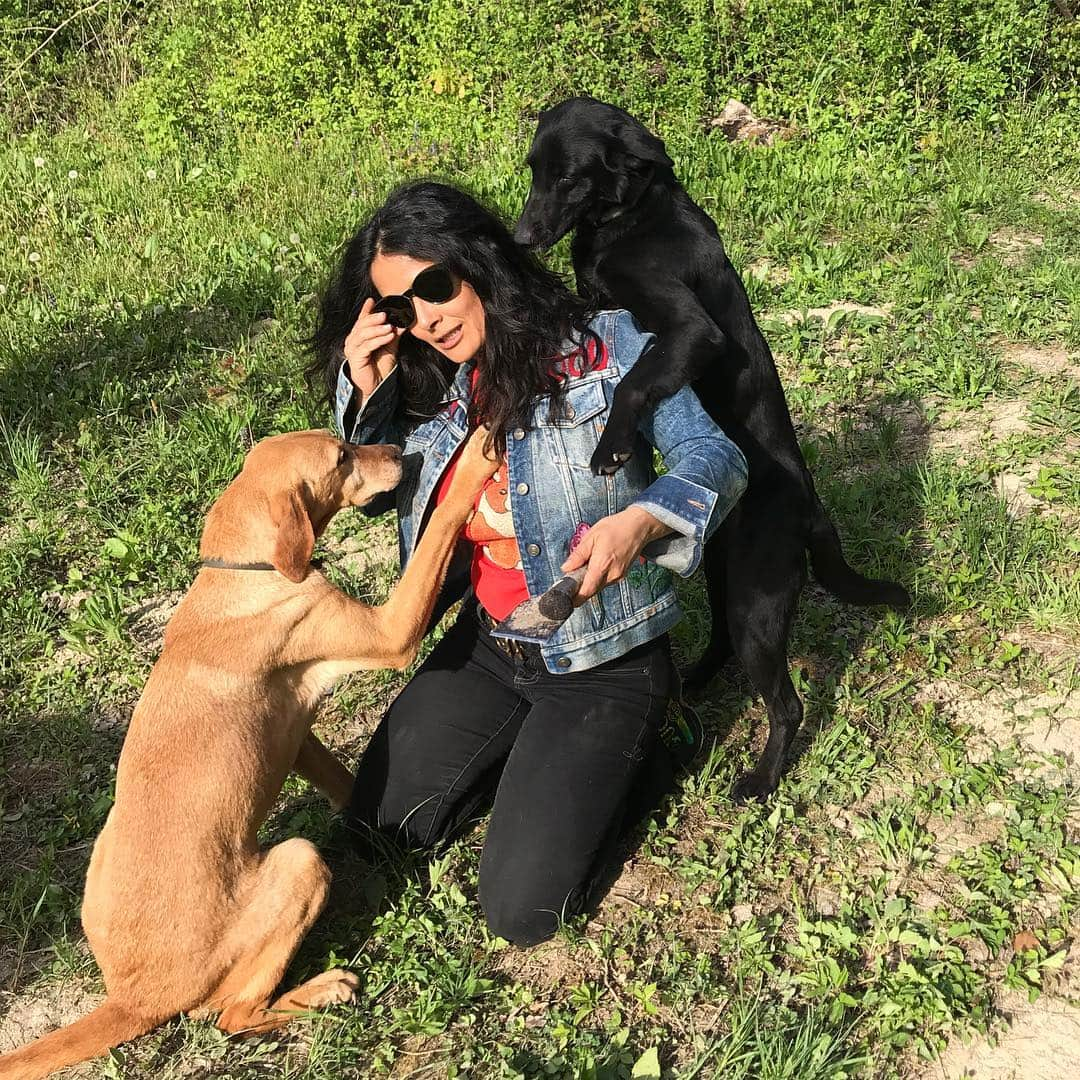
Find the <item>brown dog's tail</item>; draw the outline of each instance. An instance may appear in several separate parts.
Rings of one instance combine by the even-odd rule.
[[[81,1019],[46,1035],[16,1051],[0,1056],[0,1080],[38,1080],[59,1069],[105,1053],[109,1049],[134,1037],[148,1032],[162,1021],[135,1015],[107,999],[103,1004]]]

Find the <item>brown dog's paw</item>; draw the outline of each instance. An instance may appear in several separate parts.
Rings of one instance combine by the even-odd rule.
[[[303,1005],[309,1008],[320,1008],[336,1004],[355,1003],[360,985],[360,978],[353,973],[342,969],[332,969],[312,978],[296,989],[291,997],[302,1001]]]

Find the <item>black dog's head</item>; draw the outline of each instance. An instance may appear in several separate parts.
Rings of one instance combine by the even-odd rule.
[[[673,168],[662,141],[624,110],[588,97],[576,97],[540,113],[537,129],[527,159],[533,175],[530,192],[514,234],[518,243],[546,250],[583,220],[599,224],[636,201],[658,171]]]

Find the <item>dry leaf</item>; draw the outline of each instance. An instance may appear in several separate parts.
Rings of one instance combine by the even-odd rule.
[[[1015,934],[1012,943],[1013,952],[1018,952],[1037,949],[1039,945],[1038,939],[1028,930],[1021,930]]]

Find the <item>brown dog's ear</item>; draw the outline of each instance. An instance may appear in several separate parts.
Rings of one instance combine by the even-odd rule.
[[[282,494],[272,500],[270,509],[271,519],[277,530],[272,559],[274,567],[293,582],[300,582],[304,580],[313,551],[315,540],[313,526],[300,494],[296,491]]]

